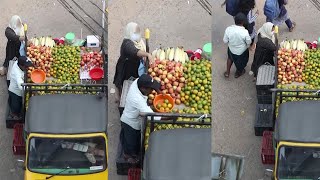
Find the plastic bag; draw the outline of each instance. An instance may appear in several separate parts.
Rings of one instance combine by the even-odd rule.
[[[140,60],[140,64],[138,69],[138,73],[139,77],[144,74],[145,74],[145,68],[144,61],[142,60]]]
[[[23,42],[25,41],[21,42],[20,51],[19,49],[20,56],[26,56],[25,47],[25,42]]]

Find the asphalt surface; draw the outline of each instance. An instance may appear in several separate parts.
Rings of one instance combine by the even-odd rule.
[[[4,34],[5,29],[8,25],[11,17],[16,14],[22,18],[22,21],[28,24],[28,37],[51,35],[53,37],[62,37],[68,32],[74,32],[79,39],[82,27],[83,31],[83,37],[92,34],[60,5],[57,0],[27,0],[29,1],[21,0],[1,0],[0,5],[0,10],[1,14],[0,23],[1,34],[0,39],[0,63],[2,64],[5,58],[5,49],[7,40]],[[6,77],[0,77],[0,101],[2,104],[0,108],[0,174],[1,180],[18,180],[23,179],[23,171],[16,167],[16,159],[24,157],[14,156],[12,152],[13,129],[6,129],[5,124],[5,112],[7,104],[7,99],[8,97],[7,92]],[[83,0],[78,2],[84,7],[85,11],[100,23],[103,14],[93,6],[87,3],[89,1]],[[82,13],[80,13],[86,20],[92,24],[95,30],[101,32],[103,31]],[[101,0],[93,0],[97,5],[101,6]],[[77,9],[78,12],[81,12]]]
[[[202,47],[206,43],[211,41],[211,17],[196,1],[176,0],[175,1],[169,0],[154,1],[150,0],[113,0],[109,9],[109,47],[109,82],[110,90],[115,88],[112,83],[115,70],[115,66],[119,56],[120,48],[124,34],[124,28],[126,24],[132,21],[138,23],[141,27],[141,29],[149,28],[151,32],[150,43],[150,51],[152,51],[161,44],[165,47],[174,47],[182,45],[186,49],[195,50]],[[109,139],[110,137],[109,147],[116,147],[119,139],[120,123],[117,100],[116,95],[113,93],[109,95]],[[109,151],[109,165],[111,166],[109,170],[109,179],[124,180],[128,178],[125,176],[117,176],[115,167],[113,166],[115,163],[115,156],[116,152],[114,148],[110,148]]]
[[[213,126],[212,142],[213,151],[218,153],[233,154],[245,156],[245,164],[243,180],[255,180],[264,178],[264,169],[267,167],[262,165],[260,156],[261,138],[254,135],[254,129],[255,109],[257,103],[255,85],[252,81],[252,77],[247,73],[242,77],[236,80],[233,76],[235,69],[233,66],[229,80],[225,79],[223,75],[226,69],[227,47],[222,41],[225,29],[233,23],[233,19],[225,12],[225,8],[221,8],[220,4],[224,1],[220,0],[213,8],[213,25],[212,27],[213,57]],[[296,29],[290,33],[284,23],[279,29],[281,41],[286,38],[290,39],[294,38],[298,39],[303,38],[309,41],[317,40],[320,35],[318,31],[320,27],[319,21],[320,13],[309,1],[290,0],[287,9],[291,19],[297,23]],[[256,1],[260,14],[255,28],[260,28],[265,21],[265,17],[263,14],[263,9],[264,1]],[[253,54],[251,51],[249,64],[246,69],[249,72],[251,66]]]

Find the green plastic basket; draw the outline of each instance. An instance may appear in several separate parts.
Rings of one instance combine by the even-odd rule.
[[[208,43],[204,45],[202,49],[203,49],[203,55],[207,58],[209,59],[207,60],[211,60],[212,56],[212,43]]]

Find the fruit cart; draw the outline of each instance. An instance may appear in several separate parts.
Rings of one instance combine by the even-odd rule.
[[[303,91],[292,90],[292,91],[277,89],[276,93],[280,94],[280,102],[284,102],[279,105],[278,115],[275,124],[275,128],[274,133],[266,131],[264,132],[262,154],[261,153],[262,161],[266,164],[274,164],[275,166],[272,179],[319,179],[319,171],[320,143],[319,139],[320,135],[317,126],[319,122],[319,113],[320,101],[305,100],[310,99],[319,98],[320,96],[314,94],[316,91],[303,90]],[[300,98],[300,101],[285,102],[286,100],[291,98]]]
[[[142,176],[142,180],[155,179],[164,179],[171,180],[182,179],[186,180],[203,179],[211,179],[211,129],[207,128],[183,128],[181,129],[173,129],[157,131],[153,132],[150,136],[148,149],[146,151],[144,156]]]
[[[20,152],[20,155],[26,155],[26,160],[19,160],[19,164],[25,171],[25,179],[47,179],[50,177],[70,178],[70,176],[79,179],[85,178],[102,179],[108,179],[107,159],[108,155],[107,120],[107,100],[104,94],[107,85],[69,85],[68,87],[61,85],[26,84],[22,84],[25,90],[24,94],[28,97],[28,103],[24,108],[26,109],[25,124],[15,124],[15,135],[13,142],[13,148],[14,152]],[[17,134],[16,130],[20,130]]]

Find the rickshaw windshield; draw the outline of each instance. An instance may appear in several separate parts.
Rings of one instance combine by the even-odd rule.
[[[58,173],[62,170],[67,168],[68,170],[61,173],[62,174],[84,174],[95,173],[103,171],[106,169],[106,149],[105,138],[101,136],[85,138],[50,138],[32,137],[29,142],[28,159],[28,169],[33,172],[40,173],[50,174],[54,174]]]
[[[280,146],[278,154],[278,160],[277,175],[278,179],[283,180],[293,179],[314,180],[320,179],[320,147],[300,147],[284,146]]]

